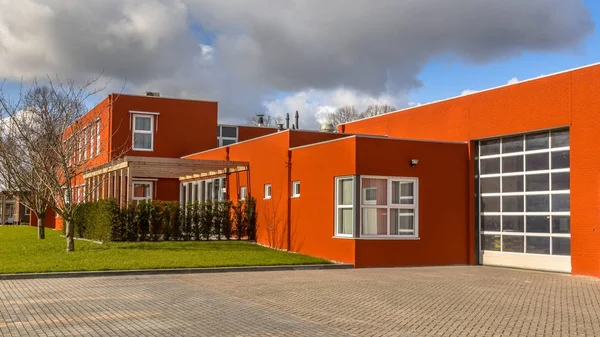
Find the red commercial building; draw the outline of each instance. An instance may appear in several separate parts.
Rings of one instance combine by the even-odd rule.
[[[152,129],[153,146],[149,150],[129,152],[125,156],[169,158],[171,164],[187,166],[163,184],[158,176],[156,183],[146,177],[126,176],[133,181],[152,182],[152,198],[189,202],[229,198],[235,202],[250,195],[257,199],[258,224],[257,241],[268,246],[353,264],[357,267],[480,264],[553,271],[600,277],[600,156],[597,151],[600,135],[600,64],[397,111],[341,125],[334,133],[322,132],[217,126],[217,103],[137,97],[128,97],[106,117],[113,126],[120,125],[116,143],[128,143],[135,134],[137,117]],[[99,165],[114,165],[117,159],[106,153]]]

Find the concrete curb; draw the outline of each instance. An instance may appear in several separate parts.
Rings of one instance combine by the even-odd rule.
[[[266,266],[230,267],[200,268],[161,269],[127,270],[97,271],[67,272],[34,273],[12,274],[0,274],[0,280],[16,280],[39,279],[64,278],[87,277],[124,276],[159,275],[193,274],[214,273],[241,272],[256,272],[279,271],[314,270],[339,269],[352,269],[355,267],[351,264],[317,264],[315,265],[288,265]]]

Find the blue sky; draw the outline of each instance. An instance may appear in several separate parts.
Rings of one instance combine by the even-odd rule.
[[[594,33],[589,36],[582,47],[574,51],[570,50],[551,53],[525,53],[519,56],[480,65],[476,65],[452,60],[448,57],[441,57],[428,63],[418,77],[424,85],[420,88],[410,92],[410,101],[420,103],[426,103],[460,95],[463,90],[482,90],[506,84],[511,79],[515,77],[521,80],[529,79],[587,65],[600,62],[600,0],[585,0],[586,4],[590,8],[595,26]]]

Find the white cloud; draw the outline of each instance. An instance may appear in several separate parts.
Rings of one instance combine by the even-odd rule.
[[[510,79],[507,83],[508,85],[515,84],[519,82],[519,79],[516,77],[514,77]]]
[[[468,95],[478,92],[478,90],[466,89],[461,92],[461,96]]]
[[[330,90],[319,90],[311,89],[298,92],[282,98],[267,100],[263,102],[266,111],[270,114],[284,118],[286,113],[290,113],[293,119],[294,111],[299,111],[301,115],[301,127],[317,128],[322,123],[326,120],[328,114],[335,112],[338,107],[348,105],[352,105],[359,111],[365,110],[369,105],[380,104],[385,104],[397,107],[404,107],[408,105],[408,98],[405,96],[400,96],[387,94],[383,94],[376,96],[366,94],[356,90],[345,88]]]

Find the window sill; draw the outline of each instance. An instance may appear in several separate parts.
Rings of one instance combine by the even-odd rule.
[[[292,198],[290,199],[295,199],[300,198],[300,195],[294,195],[290,197]]]
[[[265,197],[267,198],[263,198],[263,200],[269,200],[272,198],[270,197]]]
[[[399,241],[416,241],[420,240],[420,237],[383,237],[379,236],[367,237],[363,237],[341,236],[333,236],[334,239],[344,239],[365,240],[378,240]]]
[[[132,151],[138,151],[151,152],[154,150],[152,149],[144,149],[136,148],[132,148]]]

